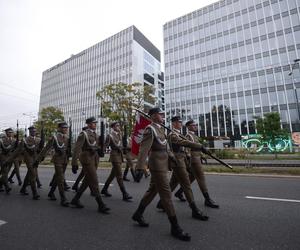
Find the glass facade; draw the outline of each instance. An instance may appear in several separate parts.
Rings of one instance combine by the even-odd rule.
[[[239,139],[241,135],[255,133],[255,118],[269,112],[276,111],[280,113],[282,126],[291,131],[300,131],[299,121],[300,117],[299,107],[300,89],[300,74],[299,63],[294,64],[294,60],[300,58],[300,2],[296,0],[223,0],[173,20],[164,25],[165,84],[166,107],[167,117],[180,114],[184,120],[192,118],[198,122],[201,136],[226,136]],[[289,74],[293,67],[293,74]]]
[[[99,102],[96,98],[96,92],[104,86],[108,84],[120,82],[128,83],[139,82],[145,84],[153,85],[156,89],[156,95],[161,106],[164,107],[164,96],[160,95],[163,91],[164,85],[161,75],[160,52],[134,25],[81,52],[43,72],[40,100],[39,110],[45,107],[54,106],[61,109],[64,113],[65,119],[72,118],[74,134],[79,133],[84,125],[86,118],[90,116],[98,116],[100,112]],[[153,104],[145,102],[146,105],[153,106]],[[148,79],[144,76],[149,73]]]

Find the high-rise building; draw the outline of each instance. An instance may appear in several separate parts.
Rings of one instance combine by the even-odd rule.
[[[124,30],[71,57],[43,72],[39,110],[45,107],[52,106],[62,109],[65,119],[72,118],[72,122],[74,133],[79,133],[87,117],[92,116],[98,116],[100,112],[99,103],[96,97],[96,93],[104,86],[108,84],[122,82],[130,84],[136,82],[153,86],[155,87],[155,95],[157,98],[157,104],[164,109],[164,87],[163,74],[161,71],[160,52],[134,25]],[[145,101],[146,108],[155,105]]]
[[[300,50],[300,1],[294,0],[222,0],[166,23],[164,27],[165,83],[166,109],[167,117],[178,113],[186,120],[191,118],[198,122],[201,136],[227,136],[238,140],[242,134],[255,134],[255,121],[257,117],[269,112],[275,111],[280,113],[282,126],[290,131],[300,131],[300,72],[299,68]]]

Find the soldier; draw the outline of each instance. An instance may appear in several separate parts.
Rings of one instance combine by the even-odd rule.
[[[40,196],[37,191],[36,182],[37,170],[34,164],[35,161],[39,152],[41,151],[43,146],[41,142],[40,138],[36,137],[36,127],[32,126],[28,128],[29,132],[29,136],[24,138],[23,139],[19,145],[17,149],[9,158],[10,161],[14,161],[16,157],[17,158],[23,156],[24,161],[27,167],[27,171],[26,175],[24,179],[23,185],[20,191],[21,195],[28,195],[28,192],[26,190],[28,183],[31,187],[33,198],[35,200],[39,200]]]
[[[131,150],[132,142],[132,140],[130,136],[127,140],[127,148],[125,149],[126,167],[123,173],[123,180],[126,181],[131,181],[127,178],[127,174],[130,168],[130,171],[134,181],[135,181],[135,175],[133,162]]]
[[[8,174],[12,164],[12,162],[8,161],[9,158],[11,153],[15,150],[17,146],[17,142],[13,137],[13,129],[9,128],[5,130],[6,136],[1,139],[0,140],[0,146],[1,152],[0,157],[1,171],[0,186],[0,190],[3,191],[2,185],[3,186],[4,185],[6,193],[7,193],[8,195],[11,190],[11,189],[8,184]]]
[[[110,209],[103,203],[100,193],[98,179],[96,170],[98,163],[99,159],[98,154],[98,150],[100,145],[99,136],[95,133],[97,121],[94,117],[91,117],[86,120],[87,127],[86,131],[82,131],[79,135],[76,142],[72,159],[72,172],[76,173],[78,169],[78,159],[80,160],[84,173],[84,178],[82,183],[78,191],[73,199],[72,198],[71,204],[78,208],[84,208],[79,199],[88,186],[90,188],[91,192],[95,197],[95,199],[98,204],[98,212],[108,214]]]
[[[214,202],[210,197],[208,191],[207,185],[206,184],[204,172],[203,168],[201,164],[201,151],[196,149],[191,149],[189,154],[190,156],[190,181],[191,183],[196,179],[200,189],[205,199],[205,206],[207,206],[213,208],[219,208],[219,205]],[[186,122],[186,126],[188,130],[186,137],[189,141],[194,142],[198,142],[199,138],[194,134],[197,130],[197,124],[192,120],[188,120],[190,121]],[[183,193],[183,189],[181,188],[176,192],[175,196],[179,198],[180,199],[184,199],[182,193]]]
[[[140,145],[140,149],[138,157],[138,161],[136,167],[136,177],[139,181],[144,173],[145,162],[149,152],[149,166],[151,174],[150,187],[144,195],[137,209],[131,218],[142,227],[147,227],[150,225],[143,219],[143,214],[146,208],[158,193],[160,197],[171,224],[171,235],[183,241],[190,241],[191,237],[181,229],[178,223],[171,197],[171,193],[168,176],[168,156],[166,135],[165,134],[164,129],[161,125],[163,122],[163,114],[159,108],[151,108],[148,113],[152,120],[151,124],[147,126],[144,132],[142,141]]]
[[[55,201],[56,199],[54,192],[58,186],[58,188],[61,200],[60,204],[64,207],[68,207],[69,203],[65,195],[64,184],[64,173],[68,163],[68,141],[69,139],[67,135],[68,130],[68,126],[66,122],[59,122],[56,134],[52,136],[42,151],[38,156],[37,163],[41,162],[45,157],[48,151],[53,148],[55,152],[52,161],[54,163],[55,171],[52,184],[50,190],[48,194],[49,199]]]
[[[110,184],[116,176],[116,178],[119,186],[123,196],[123,200],[126,201],[131,201],[132,197],[128,194],[125,188],[122,177],[122,170],[123,154],[122,149],[123,151],[122,142],[122,138],[121,134],[120,125],[118,122],[113,122],[110,126],[112,130],[110,134],[107,136],[105,144],[111,148],[110,157],[109,161],[112,163],[112,167],[111,172],[105,183],[105,184],[102,190],[101,189],[101,194],[105,195],[107,197],[111,197],[112,195],[108,192],[108,188]]]
[[[20,155],[13,160],[13,163],[14,167],[8,179],[9,183],[14,183],[13,178],[15,174],[16,176],[18,181],[18,185],[21,186],[22,184],[22,180],[20,175],[20,171],[19,169],[22,162],[22,158],[23,158],[22,154]]]
[[[168,136],[168,141],[171,149],[175,156],[177,162],[171,162],[170,165],[173,171],[170,183],[171,192],[175,189],[179,182],[181,185],[187,198],[190,207],[192,211],[192,216],[193,218],[205,221],[208,220],[208,216],[204,215],[197,207],[195,203],[187,169],[186,162],[185,147],[191,148],[196,150],[203,150],[203,146],[199,143],[191,142],[180,135],[180,131],[182,127],[182,122],[179,116],[176,116],[171,119],[173,130]],[[160,201],[156,207],[164,209]]]

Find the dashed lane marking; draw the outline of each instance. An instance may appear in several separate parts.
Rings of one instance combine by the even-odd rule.
[[[1,226],[7,223],[6,221],[0,220],[0,226]]]
[[[289,202],[300,203],[300,200],[288,199],[271,198],[265,197],[261,197],[249,196],[245,196],[246,199],[252,199],[261,200],[276,201]]]
[[[66,181],[66,182],[71,183],[75,183],[75,181],[67,180]],[[100,186],[104,186],[106,184],[103,183],[99,183]],[[113,186],[113,184],[108,185],[111,186]],[[82,183],[81,181],[80,184]]]

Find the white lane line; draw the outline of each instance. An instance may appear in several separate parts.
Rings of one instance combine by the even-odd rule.
[[[1,226],[7,223],[6,221],[0,220],[0,226]]]
[[[245,197],[245,198],[250,199],[262,200],[277,201],[289,202],[300,203],[300,200],[286,199],[272,198],[262,197],[246,196]]]
[[[66,182],[71,183],[75,183],[75,181],[67,180],[66,181]],[[100,186],[104,186],[106,184],[103,183],[99,183]],[[111,186],[113,186],[113,184],[108,185]],[[80,184],[82,183],[81,181]]]

